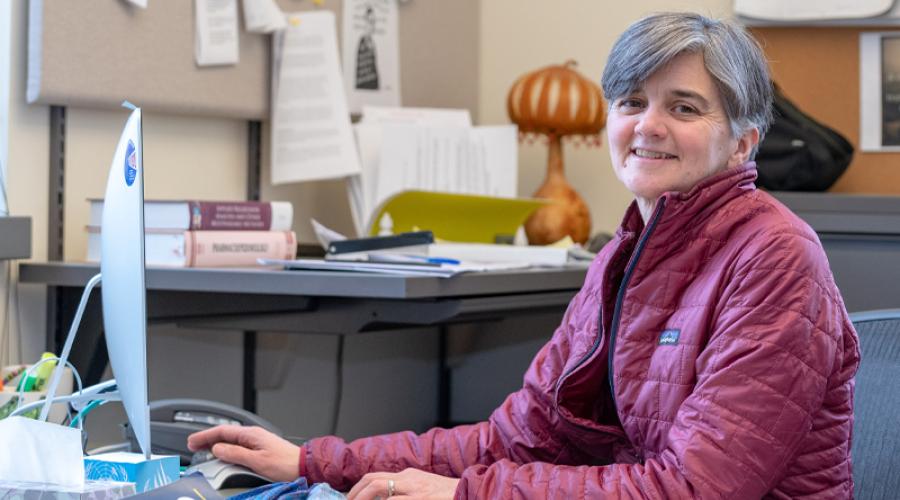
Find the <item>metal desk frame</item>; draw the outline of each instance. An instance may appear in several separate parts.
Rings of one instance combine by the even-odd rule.
[[[178,269],[148,268],[146,276],[149,324],[173,323],[184,327],[228,330],[343,335],[379,330],[429,326],[439,326],[440,346],[439,358],[438,425],[450,423],[450,383],[446,357],[448,324],[497,321],[511,314],[553,311],[563,312],[569,301],[581,286],[585,273],[585,268],[545,269],[466,274],[449,279],[332,272],[290,271],[259,269]],[[20,283],[45,284],[57,299],[56,315],[48,325],[48,349],[62,345],[85,283],[100,270],[96,264],[50,262],[19,264]],[[94,293],[88,304],[71,358],[88,383],[100,379],[107,362],[103,341],[100,302]],[[249,346],[245,335],[243,374],[243,406],[252,412],[256,410],[255,369],[255,338]]]

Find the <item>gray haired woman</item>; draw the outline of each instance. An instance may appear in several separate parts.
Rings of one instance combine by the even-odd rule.
[[[859,362],[858,342],[818,240],[811,229],[766,193],[755,189],[756,170],[752,158],[769,122],[772,95],[766,62],[756,42],[739,26],[693,14],[654,14],[631,25],[614,45],[601,81],[609,103],[608,136],[614,172],[635,197],[613,239],[599,254],[551,340],[538,353],[525,376],[523,388],[509,396],[484,423],[416,434],[409,432],[370,437],[347,443],[336,437],[315,438],[299,448],[261,430],[219,427],[190,436],[189,446],[250,467],[277,481],[302,477],[350,491],[349,499],[400,498],[701,498],[757,499],[763,497],[851,498],[850,446],[853,378]]]

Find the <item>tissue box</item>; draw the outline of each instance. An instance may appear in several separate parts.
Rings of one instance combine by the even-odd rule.
[[[47,484],[11,481],[0,481],[0,489],[3,493],[3,498],[34,500],[115,500],[136,494],[133,483],[105,481],[87,481],[82,488],[69,488]]]
[[[104,480],[121,481],[135,483],[136,492],[140,493],[166,485],[179,479],[180,469],[179,456],[152,455],[149,461],[140,453],[115,452],[89,456],[84,457],[85,478],[89,480]]]

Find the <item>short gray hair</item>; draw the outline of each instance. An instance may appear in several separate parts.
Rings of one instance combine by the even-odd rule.
[[[658,70],[682,53],[696,53],[702,55],[705,66],[718,88],[730,125],[733,136],[738,137],[751,128],[758,128],[762,140],[772,120],[772,100],[773,92],[767,63],[759,44],[743,27],[732,22],[712,19],[693,13],[659,13],[640,19],[627,28],[614,44],[602,76],[602,88],[606,99],[610,103],[636,90]]]

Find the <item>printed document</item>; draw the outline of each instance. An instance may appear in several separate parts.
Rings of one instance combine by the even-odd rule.
[[[239,59],[237,0],[195,0],[195,59],[198,66],[237,64]]]
[[[338,59],[335,19],[332,12],[323,10],[288,15],[288,28],[275,34],[273,42],[272,108],[271,147],[273,184],[338,178],[360,173],[359,160],[353,139],[346,99],[343,89]]]
[[[343,0],[343,11],[342,37],[344,80],[346,86],[349,108],[352,113],[360,113],[364,105],[398,106],[400,102],[398,23],[398,0]]]
[[[503,197],[515,197],[517,187],[517,128],[511,125],[483,127],[449,127],[400,124],[383,125],[377,176],[365,201],[372,203],[370,213],[385,199],[403,190],[412,189],[450,193],[469,194]]]
[[[249,32],[266,34],[283,29],[287,27],[286,17],[274,0],[243,0],[243,13],[245,29]]]
[[[443,127],[471,130],[472,123],[469,111],[464,109],[414,108],[364,106],[361,120],[354,128],[361,165],[361,174],[350,178],[348,184],[348,194],[357,235],[362,236],[371,214],[381,201],[390,196],[393,192],[383,195],[379,195],[377,182],[381,175],[379,167],[381,159],[383,132],[383,127],[387,125],[405,125],[425,127]],[[407,186],[408,190],[418,186]]]

